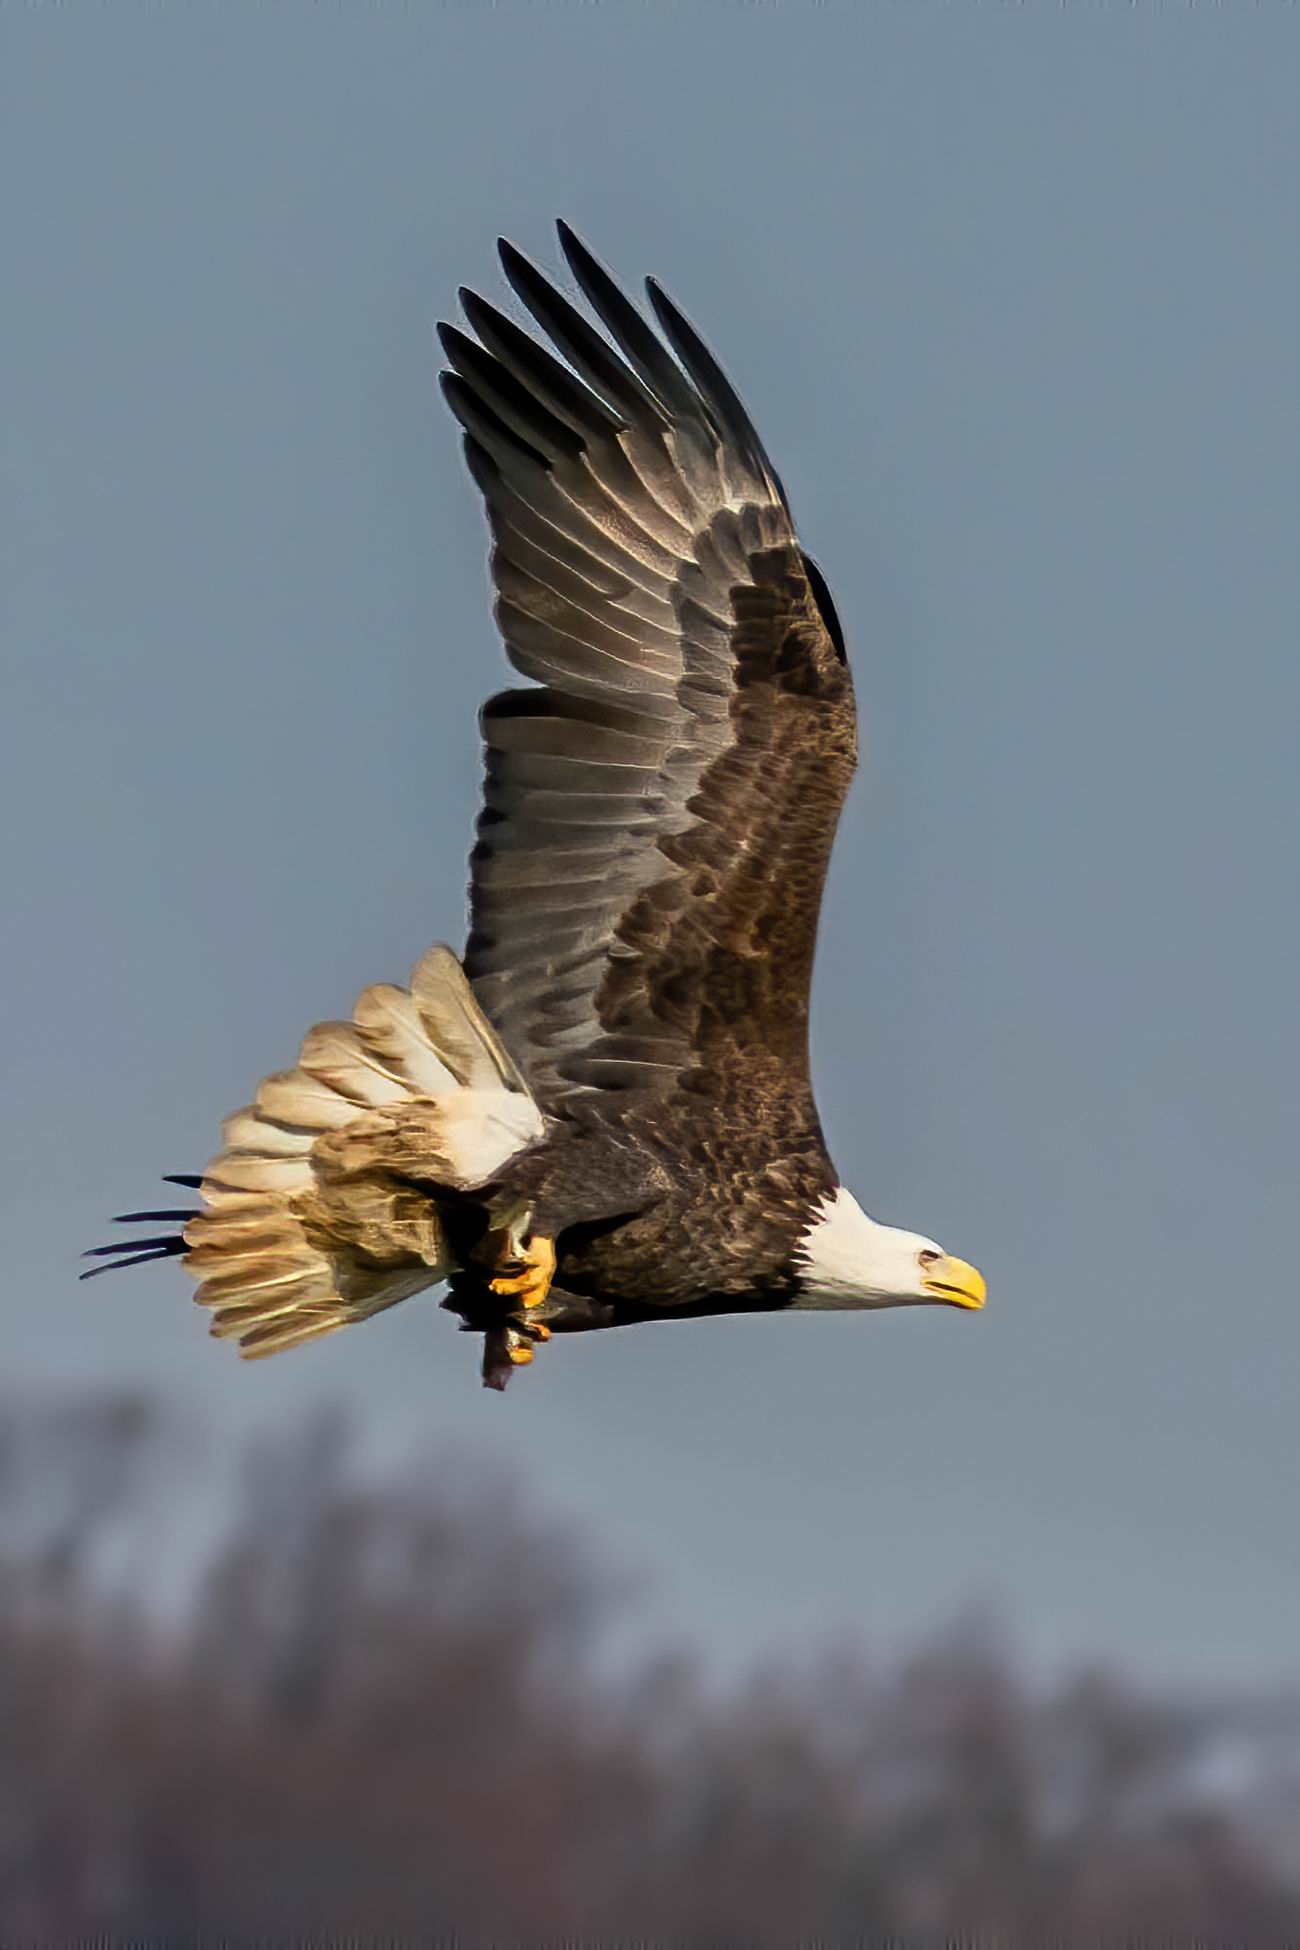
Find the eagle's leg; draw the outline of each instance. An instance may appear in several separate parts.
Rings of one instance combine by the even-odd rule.
[[[491,1295],[516,1307],[502,1323],[485,1330],[483,1378],[486,1385],[502,1389],[512,1369],[532,1362],[534,1345],[550,1338],[550,1328],[528,1314],[546,1300],[556,1265],[555,1244],[550,1237],[531,1232],[531,1205],[521,1204],[511,1210],[502,1223],[490,1232],[486,1242],[492,1271],[487,1283]]]
[[[531,1232],[531,1207],[517,1210],[493,1238],[496,1249],[495,1270],[488,1283],[491,1292],[499,1297],[516,1299],[524,1309],[536,1308],[546,1299],[556,1267],[555,1243],[550,1237]],[[548,1338],[544,1331],[539,1338]]]

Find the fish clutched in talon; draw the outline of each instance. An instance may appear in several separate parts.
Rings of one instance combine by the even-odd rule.
[[[531,1364],[535,1346],[551,1340],[551,1330],[544,1323],[515,1319],[509,1321],[505,1327],[507,1353],[512,1365],[521,1366]]]
[[[482,1375],[484,1385],[499,1392],[504,1390],[515,1368],[530,1365],[534,1357],[534,1346],[551,1339],[551,1330],[541,1322],[515,1317],[503,1324],[485,1330]]]

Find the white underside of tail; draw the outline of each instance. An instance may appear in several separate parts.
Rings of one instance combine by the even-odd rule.
[[[201,1195],[204,1211],[185,1228],[187,1270],[201,1282],[196,1298],[213,1310],[212,1332],[235,1338],[249,1357],[276,1352],[382,1310],[454,1271],[435,1200],[422,1187],[469,1191],[489,1183],[515,1155],[544,1134],[544,1119],[509,1055],[475,1001],[454,953],[437,945],[416,964],[409,990],[378,984],[359,996],[351,1022],[320,1023],[304,1038],[297,1068],[265,1077],[252,1105],[231,1115],[222,1128],[226,1146],[205,1169]]]

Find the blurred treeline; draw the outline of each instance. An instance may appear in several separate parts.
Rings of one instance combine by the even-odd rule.
[[[1300,1698],[1160,1699],[1098,1671],[1046,1689],[1029,1682],[989,1628],[961,1623],[905,1660],[881,1664],[843,1650],[705,1686],[685,1657],[632,1668],[603,1655],[612,1586],[578,1541],[550,1526],[475,1463],[428,1462],[380,1485],[354,1465],[338,1421],[322,1417],[247,1455],[231,1491],[208,1460],[193,1483],[195,1441],[147,1402],[98,1399],[8,1406],[0,1423],[0,1940],[335,1938],[689,1937],[777,1944],[816,1938],[983,1936],[1032,1942],[1129,1938],[1300,1941]]]

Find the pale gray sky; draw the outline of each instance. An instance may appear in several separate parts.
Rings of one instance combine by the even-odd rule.
[[[81,5],[3,9],[4,400],[6,998],[10,1223],[0,1353],[7,1386],[131,1377],[232,1428],[267,1427],[318,1396],[343,1397],[381,1448],[428,1433],[510,1461],[654,1580],[646,1622],[683,1628],[718,1658],[849,1629],[891,1640],[985,1595],[1043,1661],[1094,1649],[1163,1676],[1294,1671],[1300,1642],[1300,1276],[1297,1271],[1297,734],[1300,706],[1300,256],[1295,248],[1300,12],[1278,4],[622,5]],[[368,981],[401,978],[430,938],[458,938],[477,781],[476,706],[505,676],[487,609],[484,524],[435,385],[434,322],[466,281],[498,300],[497,232],[552,265],[552,216],[563,212],[629,284],[654,271],[708,337],[752,408],[845,616],[868,756],[839,841],[818,972],[816,1066],[841,1172],[877,1216],[929,1230],[988,1273],[986,1314],[701,1322],[557,1345],[501,1400],[478,1391],[474,1346],[427,1304],[254,1369],[208,1342],[184,1275],[165,1266],[78,1286],[76,1252],[215,1148],[218,1120]]]

